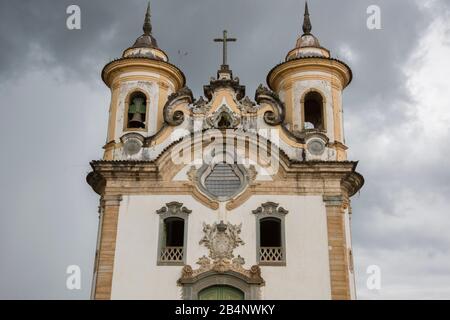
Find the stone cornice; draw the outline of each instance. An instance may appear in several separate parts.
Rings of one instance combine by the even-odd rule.
[[[128,58],[120,58],[112,61],[105,66],[102,71],[102,79],[107,86],[110,87],[113,81],[115,74],[120,71],[129,67],[139,67],[152,69],[156,72],[166,74],[170,78],[174,79],[178,86],[177,90],[185,86],[186,80],[184,73],[180,69],[174,65],[168,62],[161,61],[155,60],[149,58],[141,57],[132,57]]]
[[[237,100],[242,100],[245,96],[245,86],[239,84],[239,78],[232,78],[232,74],[230,79],[212,79],[209,84],[204,86],[204,95],[209,99],[207,100],[211,100],[215,91],[221,88],[230,88],[235,91]]]
[[[93,171],[88,174],[86,179],[88,183],[98,194],[102,194],[106,186],[107,181],[111,179],[134,180],[154,180],[158,179],[158,166],[152,161],[113,161],[102,160],[98,161],[93,161],[90,163]]]
[[[312,67],[317,68],[321,68],[325,69],[330,70],[336,74],[342,80],[342,84],[343,88],[349,85],[352,80],[353,75],[351,70],[349,66],[343,62],[337,59],[332,58],[316,57],[304,57],[287,61],[280,64],[271,69],[267,76],[266,80],[269,88],[276,91],[275,84],[278,78],[287,72],[293,69],[297,69]]]
[[[346,189],[350,197],[357,193],[362,187],[364,184],[364,177],[360,174],[355,171],[350,173],[343,178],[341,182],[342,187]]]
[[[175,191],[181,194],[192,194],[195,198],[209,207],[217,209],[217,203],[212,203],[207,197],[201,197],[195,193],[195,188],[192,181],[186,181],[180,182],[172,181],[171,177],[184,166],[170,164],[170,158],[165,157],[159,161],[93,161],[91,164],[93,171],[87,175],[87,181],[97,194],[104,194],[107,187],[116,192],[120,190],[125,194],[151,194],[155,192],[162,194],[166,192],[171,194]],[[282,155],[280,159],[280,169],[271,182],[263,181],[248,187],[249,192],[253,194],[274,193],[285,194],[324,194],[328,192],[341,193],[346,197],[351,197],[362,188],[364,181],[362,175],[356,172],[357,162],[347,161],[308,161],[298,162],[289,160],[286,156]],[[236,199],[232,206],[234,208],[238,206],[249,197],[245,194],[242,198]]]

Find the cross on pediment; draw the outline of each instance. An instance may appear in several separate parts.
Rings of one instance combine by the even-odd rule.
[[[228,69],[227,60],[227,43],[230,42],[235,42],[238,40],[235,38],[228,38],[227,34],[227,30],[224,30],[223,33],[223,38],[218,38],[214,39],[214,42],[222,42],[223,44],[223,61],[221,67],[221,69]]]

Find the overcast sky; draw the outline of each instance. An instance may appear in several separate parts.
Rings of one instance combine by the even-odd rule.
[[[98,197],[85,182],[91,160],[101,158],[105,138],[110,95],[99,75],[106,62],[117,57],[140,35],[146,4],[146,0],[64,0],[14,1],[0,0],[0,89],[2,153],[0,161],[0,298],[89,299],[97,231]],[[360,160],[359,170],[367,179],[364,188],[353,199],[353,229],[354,253],[359,299],[450,298],[450,83],[450,2],[446,0],[310,0],[310,10],[314,35],[337,57],[347,62],[353,68],[354,80],[344,94],[345,130],[350,159]],[[212,41],[225,28],[239,41],[230,45],[229,63],[251,97],[272,67],[282,61],[300,33],[304,2],[300,0],[152,0],[153,30],[160,46],[184,72],[189,86],[198,97],[202,87],[216,71],[220,62],[220,47]],[[70,31],[66,28],[66,7],[77,3],[82,9],[82,30]],[[68,291],[65,286],[67,265],[79,265],[82,270],[82,290]],[[381,291],[371,291],[366,288],[366,268],[371,265],[380,266],[382,274]],[[373,3],[381,8],[382,30],[370,30],[366,27],[367,7]]]

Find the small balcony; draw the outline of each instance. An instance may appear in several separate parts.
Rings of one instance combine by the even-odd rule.
[[[259,253],[259,260],[261,265],[285,265],[284,253],[282,247],[261,247]]]
[[[161,249],[160,256],[160,263],[165,264],[165,263],[169,264],[173,264],[178,263],[183,264],[183,262],[184,252],[183,247],[165,247]]]

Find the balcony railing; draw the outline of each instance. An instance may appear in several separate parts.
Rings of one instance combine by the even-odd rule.
[[[160,262],[182,262],[184,253],[183,247],[165,247],[161,249]]]
[[[283,248],[281,247],[261,247],[260,250],[260,262],[263,263],[283,263],[284,261],[283,252]]]

